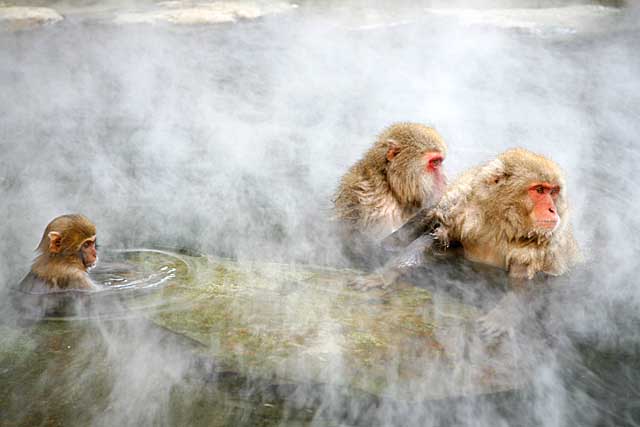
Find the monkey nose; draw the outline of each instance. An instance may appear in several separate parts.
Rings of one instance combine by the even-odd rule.
[[[550,207],[548,209],[550,213],[551,213],[555,214],[556,212],[554,208]]]

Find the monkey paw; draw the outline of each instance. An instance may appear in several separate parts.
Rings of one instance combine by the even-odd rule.
[[[494,309],[485,315],[476,319],[477,326],[482,336],[490,341],[497,340],[505,335],[509,336],[513,336],[513,328],[511,325],[511,320],[505,317],[505,313],[498,309],[499,310]]]
[[[369,274],[371,275],[358,276],[350,280],[347,284],[350,287],[357,290],[366,291],[377,288],[384,289],[388,286],[383,279],[381,275],[375,274]]]

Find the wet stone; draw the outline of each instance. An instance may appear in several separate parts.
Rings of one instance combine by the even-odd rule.
[[[0,30],[10,31],[25,30],[39,27],[56,23],[63,20],[63,17],[54,9],[43,7],[23,7],[15,6],[3,7],[0,3]]]
[[[229,372],[275,385],[320,385],[388,398],[418,401],[493,393],[521,388],[528,382],[527,371],[516,351],[507,343],[488,343],[477,331],[475,319],[483,313],[474,306],[463,304],[455,297],[432,294],[429,290],[406,284],[392,290],[358,291],[346,286],[349,280],[362,273],[354,270],[302,265],[234,261],[210,256],[198,256],[151,250],[103,252],[99,266],[90,274],[101,287],[99,292],[66,292],[43,295],[15,294],[25,316],[35,320],[44,317],[50,320],[83,320],[144,319],[162,330],[198,344],[189,351],[216,366],[216,371]]]
[[[351,388],[377,395],[403,399],[434,399],[496,392],[518,388],[526,381],[526,375],[517,368],[513,353],[505,346],[489,346],[478,336],[474,326],[479,310],[452,299],[438,297],[436,302],[429,291],[408,284],[393,292],[383,291],[362,292],[350,289],[345,283],[360,272],[311,266],[264,263],[243,263],[212,257],[181,257],[190,267],[189,274],[177,277],[157,292],[132,301],[132,305],[157,307],[147,317],[157,325],[201,343],[206,349],[205,353],[226,369],[251,377],[270,378],[276,382],[327,383],[334,386]]]
[[[283,13],[297,7],[296,5],[282,2],[238,2],[230,1],[208,2],[173,1],[159,2],[156,8],[121,12],[116,15],[115,22],[121,24],[162,24],[195,25],[230,23],[242,20],[251,20],[270,15]]]

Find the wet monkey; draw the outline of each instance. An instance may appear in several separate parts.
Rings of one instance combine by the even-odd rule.
[[[458,184],[450,190],[434,210],[433,218],[438,225],[434,232],[434,239],[445,248],[452,242],[459,242],[463,247],[465,257],[471,260],[499,267],[509,272],[509,276],[515,279],[532,279],[536,273],[542,272],[551,275],[564,274],[579,259],[579,253],[570,222],[564,175],[557,164],[544,157],[523,149],[512,149],[503,153],[495,160],[462,176]]]
[[[41,293],[56,292],[74,289],[87,290],[96,289],[95,285],[88,276],[87,271],[95,265],[97,261],[96,227],[89,219],[82,215],[77,214],[61,215],[54,219],[47,225],[37,249],[38,254],[31,267],[30,271],[20,284],[20,289],[25,292],[32,293]]]
[[[470,169],[451,184],[435,208],[419,212],[418,220],[413,220],[413,227],[423,232],[401,255],[389,262],[381,275],[362,276],[353,285],[363,288],[388,286],[409,269],[424,261],[424,251],[450,251],[457,247],[467,259],[506,270],[512,282],[521,284],[534,277],[538,273],[561,275],[577,262],[580,256],[578,246],[573,236],[566,196],[564,176],[558,165],[542,156],[520,148],[507,150],[487,164]]]
[[[446,178],[442,170],[442,164],[446,156],[447,147],[441,137],[433,128],[417,123],[398,123],[392,125],[382,132],[373,145],[358,162],[353,165],[342,178],[334,198],[335,211],[345,241],[364,239],[376,244],[383,238],[398,228],[416,213],[422,207],[434,205],[445,191]]]

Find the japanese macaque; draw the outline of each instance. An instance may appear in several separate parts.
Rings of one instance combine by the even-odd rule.
[[[569,221],[563,174],[557,164],[546,158],[523,149],[510,149],[485,165],[470,169],[457,179],[448,189],[435,208],[420,212],[415,220],[411,221],[413,229],[408,234],[401,229],[397,232],[415,236],[417,228],[423,234],[403,252],[389,263],[381,275],[361,277],[355,285],[362,288],[390,286],[405,270],[425,261],[422,254],[425,250],[445,252],[458,247],[469,260],[498,267],[507,271],[513,282],[518,283],[531,279],[540,272],[552,275],[564,274],[579,258],[579,250],[572,233],[572,228]]]
[[[397,123],[386,129],[378,138],[374,145],[365,154],[363,158],[353,165],[342,178],[334,199],[336,215],[341,224],[345,241],[364,238],[376,243],[399,227],[423,207],[435,205],[443,193],[446,185],[446,179],[442,169],[447,147],[438,133],[432,128],[416,123]]]
[[[48,224],[37,248],[38,254],[31,267],[30,271],[20,284],[20,289],[25,292],[32,293],[46,293],[73,290],[92,290],[97,288],[86,272],[95,265],[97,261],[96,227],[89,219],[82,215],[76,214],[58,216]]]
[[[576,261],[579,253],[569,220],[563,175],[558,165],[544,157],[523,149],[512,149],[505,152],[487,165],[467,172],[447,194],[433,212],[433,217],[439,225],[434,232],[434,239],[446,248],[452,242],[458,242],[462,245],[466,259],[499,267],[508,271],[510,277],[518,279],[532,279],[536,273],[541,272],[552,275],[564,274]]]

